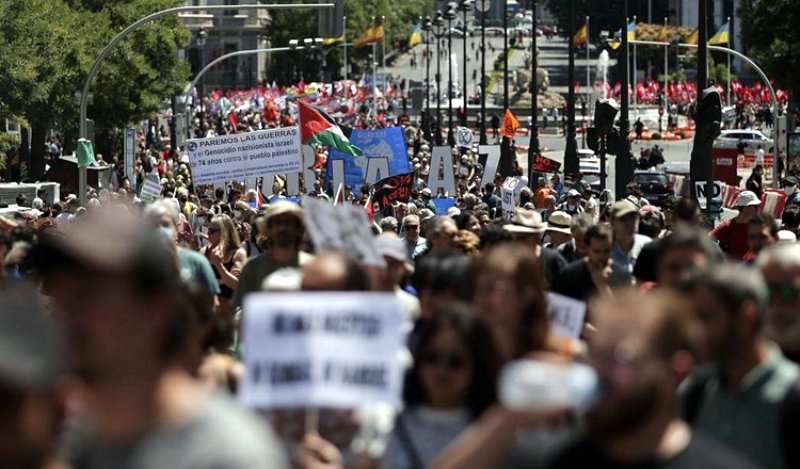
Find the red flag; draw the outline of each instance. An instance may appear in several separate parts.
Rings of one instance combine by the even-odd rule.
[[[371,224],[375,223],[374,210],[371,194],[367,199],[364,208],[369,220]]]
[[[238,125],[238,114],[234,111],[235,112],[230,112],[228,115],[228,121],[233,128],[234,132],[237,129]]]

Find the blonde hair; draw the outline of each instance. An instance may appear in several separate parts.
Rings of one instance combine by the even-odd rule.
[[[232,219],[226,214],[215,215],[211,220],[211,226],[219,230],[220,238],[219,244],[221,247],[223,252],[226,253],[230,251],[239,249],[241,245],[240,237]]]

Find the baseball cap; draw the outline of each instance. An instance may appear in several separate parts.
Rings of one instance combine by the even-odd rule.
[[[567,196],[570,197],[580,197],[580,192],[575,189],[571,189],[567,192]]]
[[[785,186],[791,186],[800,184],[800,182],[797,177],[791,176],[785,177],[782,181]]]
[[[750,191],[742,191],[739,195],[735,204],[736,207],[756,206],[760,205],[760,200],[754,192]]]
[[[430,196],[428,197],[432,196],[432,192],[429,188],[425,187],[427,188],[423,188],[420,192],[421,195]]]
[[[611,215],[612,219],[622,217],[632,213],[639,213],[638,207],[631,202],[627,200],[621,200],[616,202],[612,206],[611,211]]]

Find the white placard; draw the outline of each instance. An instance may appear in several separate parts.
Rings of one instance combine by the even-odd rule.
[[[136,148],[135,144],[136,136],[136,131],[132,128],[126,128],[125,131],[124,154],[124,159],[125,175],[131,182],[135,181],[135,160]]]
[[[547,293],[548,300],[551,329],[554,333],[565,338],[578,339],[582,333],[586,311],[586,303],[555,293]]]
[[[473,141],[473,134],[470,128],[458,126],[456,129],[456,146],[464,148],[471,148]]]
[[[402,331],[403,316],[395,295],[390,293],[356,292],[326,292],[278,293],[253,293],[245,297],[243,305],[243,333],[245,376],[238,396],[246,406],[258,408],[328,407],[339,408],[356,408],[368,403],[384,403],[395,405],[399,403],[404,371],[401,358],[406,336]]]
[[[148,177],[143,180],[143,184],[140,195],[141,200],[146,203],[150,203],[157,199],[161,194],[163,189],[159,179],[157,178]]]
[[[306,226],[316,249],[319,252],[330,250],[340,251],[345,253],[363,265],[369,265],[379,267],[385,267],[385,260],[375,247],[374,238],[369,221],[363,207],[346,204],[342,205],[332,205],[319,199],[306,197],[302,200],[305,211]]]
[[[194,184],[203,184],[239,180],[271,174],[282,174],[300,172],[303,158],[301,150],[300,135],[298,126],[293,126],[246,133],[224,135],[210,138],[189,140],[187,146]]]
[[[501,155],[501,149],[500,145],[481,145],[479,148],[479,156],[486,154],[486,160],[481,181],[481,188],[485,187],[486,184],[494,181]]]
[[[706,181],[695,181],[695,189],[697,196],[698,205],[704,210],[706,209]],[[722,181],[714,181],[714,193],[711,200],[721,200],[722,188],[724,184]]]
[[[516,220],[516,209],[515,211],[516,201],[515,193],[519,187],[519,191],[524,186],[519,178],[507,177],[501,188],[501,194],[503,217],[505,220],[512,221]]]

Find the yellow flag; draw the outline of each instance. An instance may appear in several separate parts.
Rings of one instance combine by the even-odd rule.
[[[688,44],[697,45],[699,41],[699,37],[698,30],[696,30],[692,32],[692,33],[686,40],[687,45]]]

